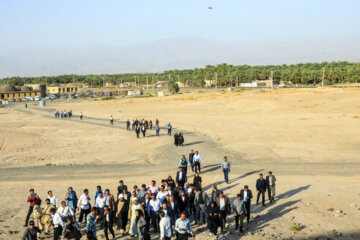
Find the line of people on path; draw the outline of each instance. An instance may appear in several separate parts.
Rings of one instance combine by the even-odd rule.
[[[58,111],[60,110],[54,110],[54,116],[56,119],[65,118],[65,119],[67,118],[71,119],[72,115],[72,110],[71,110],[67,112],[66,110],[60,111],[62,110]]]

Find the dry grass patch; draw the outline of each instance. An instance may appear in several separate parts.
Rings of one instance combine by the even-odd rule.
[[[300,231],[305,227],[301,224],[294,224],[290,226],[289,229],[289,230],[294,231]]]

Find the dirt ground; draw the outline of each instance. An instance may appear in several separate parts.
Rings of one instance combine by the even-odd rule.
[[[81,100],[72,102],[48,101],[45,109],[30,103],[27,110],[22,102],[6,109],[0,109],[0,179],[4,191],[0,203],[0,239],[19,239],[24,230],[23,226],[28,206],[26,196],[30,188],[34,188],[42,199],[46,199],[46,192],[50,189],[62,200],[68,187],[72,185],[79,196],[84,188],[88,188],[92,197],[98,184],[115,192],[119,180],[123,179],[128,186],[147,184],[153,179],[159,182],[170,174],[175,178],[179,159],[182,154],[188,155],[191,149],[199,150],[202,160],[204,188],[209,194],[211,185],[215,183],[233,200],[246,183],[255,194],[255,182],[259,174],[272,170],[277,179],[277,202],[258,207],[252,200],[252,219],[249,224],[245,223],[245,234],[239,235],[235,230],[232,216],[228,217],[229,229],[222,239],[360,239],[359,225],[360,219],[360,190],[359,186],[360,154],[360,92],[357,88],[337,89],[326,88],[322,89],[287,89],[272,91],[262,90],[242,91],[229,93],[217,92],[182,94],[176,96],[103,101]],[[160,137],[155,136],[155,131],[148,131],[146,138],[136,139],[134,131],[126,131],[125,120],[134,118],[159,119],[161,127]],[[169,121],[174,125],[174,132],[184,132],[185,142],[183,147],[174,146],[172,137],[166,135],[166,126]],[[225,154],[233,164],[229,184],[225,184],[219,166]],[[54,119],[53,109],[74,111],[74,119]],[[203,225],[195,228],[198,240],[212,239]],[[303,230],[293,231],[289,229],[295,223],[303,224]],[[109,125],[110,114],[116,119],[113,127]],[[81,122],[78,116],[81,111],[85,116]],[[131,239],[124,236],[117,239]],[[104,237],[101,230],[98,235]]]

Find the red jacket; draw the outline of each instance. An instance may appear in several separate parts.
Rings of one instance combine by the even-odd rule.
[[[38,197],[33,197],[29,196],[27,202],[30,202],[30,206],[35,206],[35,205],[37,198]]]

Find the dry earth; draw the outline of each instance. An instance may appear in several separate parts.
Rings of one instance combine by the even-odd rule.
[[[73,186],[79,195],[84,187],[89,188],[92,196],[97,184],[115,191],[119,179],[124,179],[128,186],[148,183],[153,179],[158,181],[170,174],[175,176],[177,164],[181,154],[188,154],[191,148],[198,149],[203,159],[203,177],[205,189],[209,192],[211,184],[216,183],[232,200],[244,185],[248,184],[254,192],[258,173],[272,170],[278,179],[276,203],[262,207],[253,205],[251,224],[245,224],[245,235],[240,235],[234,231],[233,218],[229,216],[230,230],[223,238],[230,239],[312,239],[320,238],[359,239],[360,205],[359,171],[360,167],[360,91],[354,88],[342,89],[308,89],[269,91],[245,91],[233,93],[208,92],[167,97],[102,101],[81,101],[69,103],[61,101],[47,102],[48,106],[41,109],[31,103],[26,110],[21,103],[6,109],[0,109],[0,179],[4,193],[0,202],[0,239],[18,239],[24,230],[22,226],[27,210],[26,196],[29,188],[34,187],[39,195],[44,199],[49,188],[62,200],[68,186]],[[159,119],[162,127],[161,136],[157,138],[152,130],[145,139],[135,139],[135,133],[126,131],[124,121],[129,118]],[[165,126],[170,121],[178,131],[185,133],[185,147],[174,147],[172,138],[166,135]],[[232,161],[231,184],[225,184],[218,166],[224,154]],[[75,115],[72,120],[55,120],[51,109],[72,109]],[[211,239],[203,227],[196,227],[197,239]],[[288,228],[297,222],[305,226],[301,231],[293,232]],[[115,119],[115,126],[109,127],[109,118],[112,113]],[[80,111],[84,113],[84,121],[79,121],[78,115]],[[334,229],[343,235],[336,238],[332,232]]]

